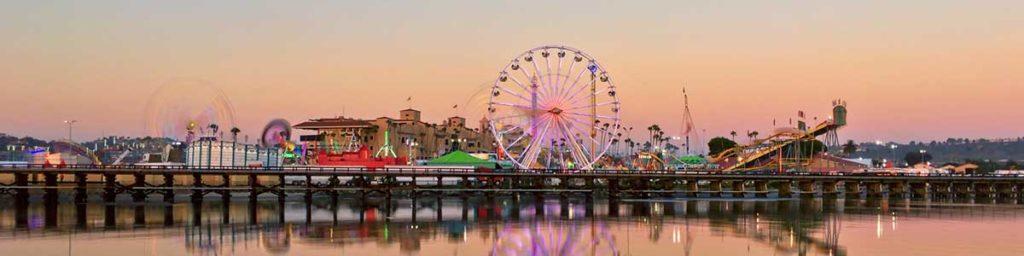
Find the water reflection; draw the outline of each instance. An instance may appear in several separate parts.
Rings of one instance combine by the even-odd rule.
[[[864,239],[885,239],[891,233],[897,233],[898,221],[959,220],[969,223],[980,220],[1019,220],[1017,201],[944,201],[892,199],[710,200],[691,199],[612,202],[580,198],[548,199],[500,197],[496,198],[423,198],[398,200],[394,202],[317,199],[310,204],[288,201],[228,202],[209,200],[205,203],[73,204],[48,205],[33,202],[20,208],[11,203],[0,206],[0,245],[18,254],[50,248],[42,245],[65,244],[68,250],[118,244],[125,239],[150,241],[152,250],[161,254],[197,254],[210,255],[233,254],[315,254],[319,252],[343,252],[384,254],[471,255],[655,255],[666,253],[693,255],[704,254],[847,255],[854,251],[870,251],[878,248],[849,248],[846,244],[861,245]],[[874,235],[861,235],[866,226]]]

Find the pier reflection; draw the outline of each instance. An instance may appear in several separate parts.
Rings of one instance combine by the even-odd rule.
[[[326,248],[397,245],[401,252],[421,252],[424,243],[443,241],[450,244],[467,243],[471,240],[486,242],[482,250],[492,255],[519,255],[539,252],[543,255],[614,255],[629,249],[630,243],[641,242],[674,244],[689,252],[702,235],[693,234],[694,230],[705,230],[704,236],[742,238],[784,255],[846,255],[847,251],[840,236],[844,220],[878,219],[880,235],[884,223],[896,228],[897,218],[926,218],[932,216],[963,219],[1012,217],[1017,214],[1012,211],[987,210],[984,214],[945,206],[952,204],[982,204],[1017,205],[1018,201],[924,200],[878,198],[865,199],[735,200],[707,199],[675,199],[639,201],[611,201],[586,198],[538,198],[531,197],[419,197],[392,201],[316,198],[310,202],[269,200],[251,201],[227,201],[207,200],[193,203],[127,202],[119,204],[34,202],[0,204],[0,229],[5,230],[0,239],[22,239],[92,233],[115,234],[119,237],[161,237],[183,240],[186,252],[201,254],[220,254],[257,249],[269,254],[288,252],[295,243]]]

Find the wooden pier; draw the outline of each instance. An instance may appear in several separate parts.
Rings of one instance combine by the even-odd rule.
[[[671,171],[636,171],[488,170],[401,168],[379,169],[316,167],[250,168],[229,167],[199,168],[178,167],[98,166],[76,166],[60,168],[45,168],[40,165],[0,166],[0,194],[11,194],[19,203],[41,193],[44,200],[58,200],[61,191],[71,191],[75,202],[86,202],[91,194],[98,193],[104,202],[114,202],[119,196],[126,195],[136,202],[147,201],[151,195],[158,195],[163,201],[174,202],[176,196],[187,196],[193,201],[201,201],[209,195],[218,195],[224,200],[231,200],[233,196],[245,196],[251,199],[266,195],[277,196],[281,201],[290,196],[301,196],[308,201],[317,195],[336,197],[347,194],[362,198],[379,197],[455,196],[524,194],[568,196],[572,195],[603,196],[610,199],[672,197],[817,197],[843,196],[848,197],[935,197],[939,198],[982,197],[1012,198],[1024,195],[1024,176],[966,175],[890,176],[836,175],[727,174]]]

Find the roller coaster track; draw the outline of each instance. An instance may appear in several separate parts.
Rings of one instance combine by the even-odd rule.
[[[776,133],[766,138],[757,140],[749,145],[736,147],[722,152],[712,158],[712,162],[719,162],[735,155],[737,160],[736,164],[731,165],[723,169],[722,172],[734,171],[747,168],[753,163],[760,162],[766,158],[771,157],[773,152],[776,152],[798,141],[803,141],[808,139],[812,139],[838,129],[843,126],[836,123],[832,120],[826,120],[805,132],[784,132]],[[745,153],[751,148],[753,148],[753,152]],[[772,143],[766,146],[766,142]]]

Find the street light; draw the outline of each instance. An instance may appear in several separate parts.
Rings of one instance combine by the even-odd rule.
[[[928,165],[926,161],[925,160],[925,155],[927,152],[926,150],[922,149],[920,151],[919,149],[920,155],[920,163],[922,163],[926,164],[926,166]]]
[[[68,141],[71,142],[72,142],[72,138],[73,124],[79,122],[76,120],[65,120],[64,123],[68,125]]]
[[[414,151],[419,144],[418,142],[417,142],[413,139],[408,139],[406,140],[406,144],[408,147],[408,160],[410,164],[413,163]]]
[[[895,150],[898,146],[896,144],[892,144],[890,145],[892,160],[893,158],[893,166],[896,167],[896,165],[898,162],[896,158]]]

